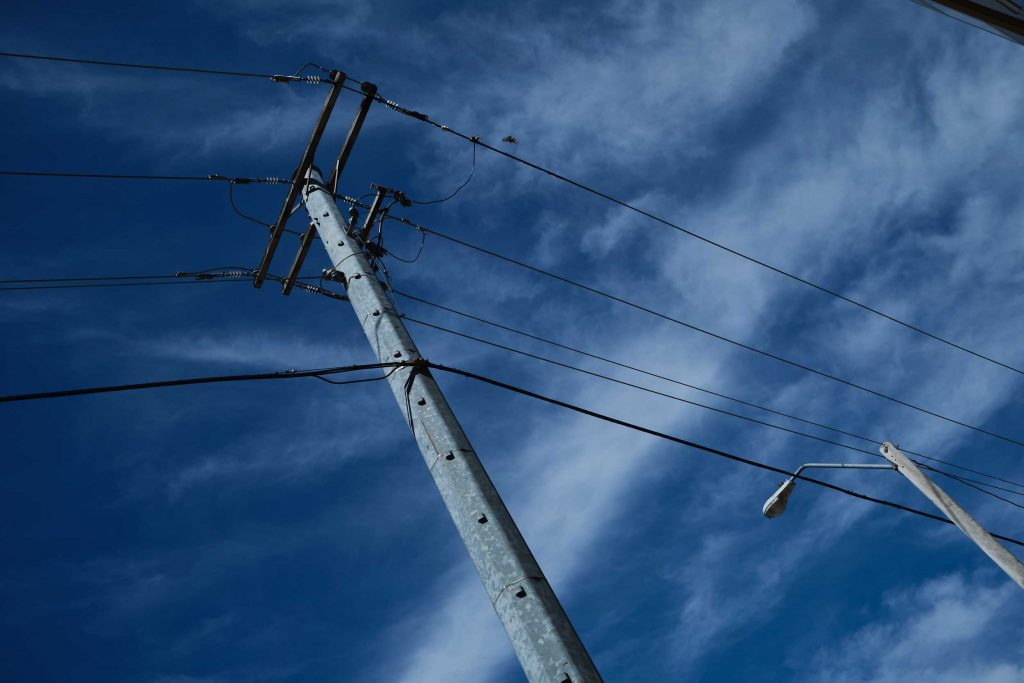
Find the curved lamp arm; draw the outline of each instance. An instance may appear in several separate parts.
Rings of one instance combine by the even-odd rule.
[[[780,486],[776,491],[765,503],[762,510],[763,515],[769,519],[780,516],[785,511],[789,497],[795,485],[795,480],[804,469],[819,468],[852,469],[883,469],[892,470],[897,468],[891,464],[853,464],[831,463],[807,463],[802,465],[786,480]]]

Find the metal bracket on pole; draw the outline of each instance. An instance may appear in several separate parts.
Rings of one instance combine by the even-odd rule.
[[[886,442],[879,448],[883,456],[888,460],[948,518],[958,527],[991,559],[1019,585],[1024,589],[1024,565],[993,537],[968,513],[962,508],[943,490],[928,477],[892,443]]]
[[[362,229],[359,234],[354,236],[361,244],[365,245],[369,237],[369,233],[371,232],[373,223],[377,216],[384,198],[389,190],[383,186],[375,185],[370,186],[378,192],[372,202]]]
[[[332,71],[330,75],[332,87],[323,105],[312,134],[297,168],[293,176],[288,195],[277,220],[271,231],[270,240],[253,281],[256,288],[261,288],[267,275],[269,268],[287,221],[292,212],[292,207],[306,181],[308,172],[312,164],[315,152],[345,81],[346,77],[343,72]]]
[[[371,105],[377,95],[377,87],[374,83],[365,82],[360,85],[364,95],[345,139],[332,173],[326,185],[332,194],[337,194],[337,189],[340,178]]]
[[[286,296],[289,295],[294,286],[300,270],[307,255],[310,247],[316,235],[316,224],[311,221],[307,230],[300,239],[300,245],[291,268],[286,277],[283,283],[282,294]]]

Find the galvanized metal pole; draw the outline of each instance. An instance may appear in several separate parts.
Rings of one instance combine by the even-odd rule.
[[[497,491],[429,371],[421,367],[403,367],[389,374],[387,380],[450,514],[504,626],[528,680],[532,683],[588,683],[602,681],[591,659]],[[420,353],[378,281],[357,237],[348,233],[331,193],[324,185],[319,173],[313,168],[303,192],[305,205],[341,280],[345,283],[349,299],[377,358],[384,362],[421,360]]]
[[[895,465],[898,471],[905,476],[927,497],[987,555],[1020,586],[1024,589],[1024,565],[987,532],[979,523],[928,477],[892,443],[886,441],[880,448],[882,455]]]

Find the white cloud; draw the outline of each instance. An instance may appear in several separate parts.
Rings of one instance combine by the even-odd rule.
[[[799,668],[806,673],[797,679],[825,683],[850,683],[869,680],[875,683],[916,680],[950,683],[965,681],[978,681],[986,683],[1010,683],[1024,678],[1024,669],[1020,664],[1023,653],[1019,638],[1012,637],[1023,625],[1019,610],[1014,610],[1020,590],[1002,575],[993,580],[991,573],[969,576],[954,574],[936,578],[915,587],[890,591],[887,595],[884,613],[835,647],[815,654],[809,664]]]

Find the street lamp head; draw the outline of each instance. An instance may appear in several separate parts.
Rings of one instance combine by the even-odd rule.
[[[795,479],[791,477],[785,480],[774,494],[765,502],[762,512],[766,518],[771,519],[779,516],[783,514],[785,510],[790,496],[795,485]]]

